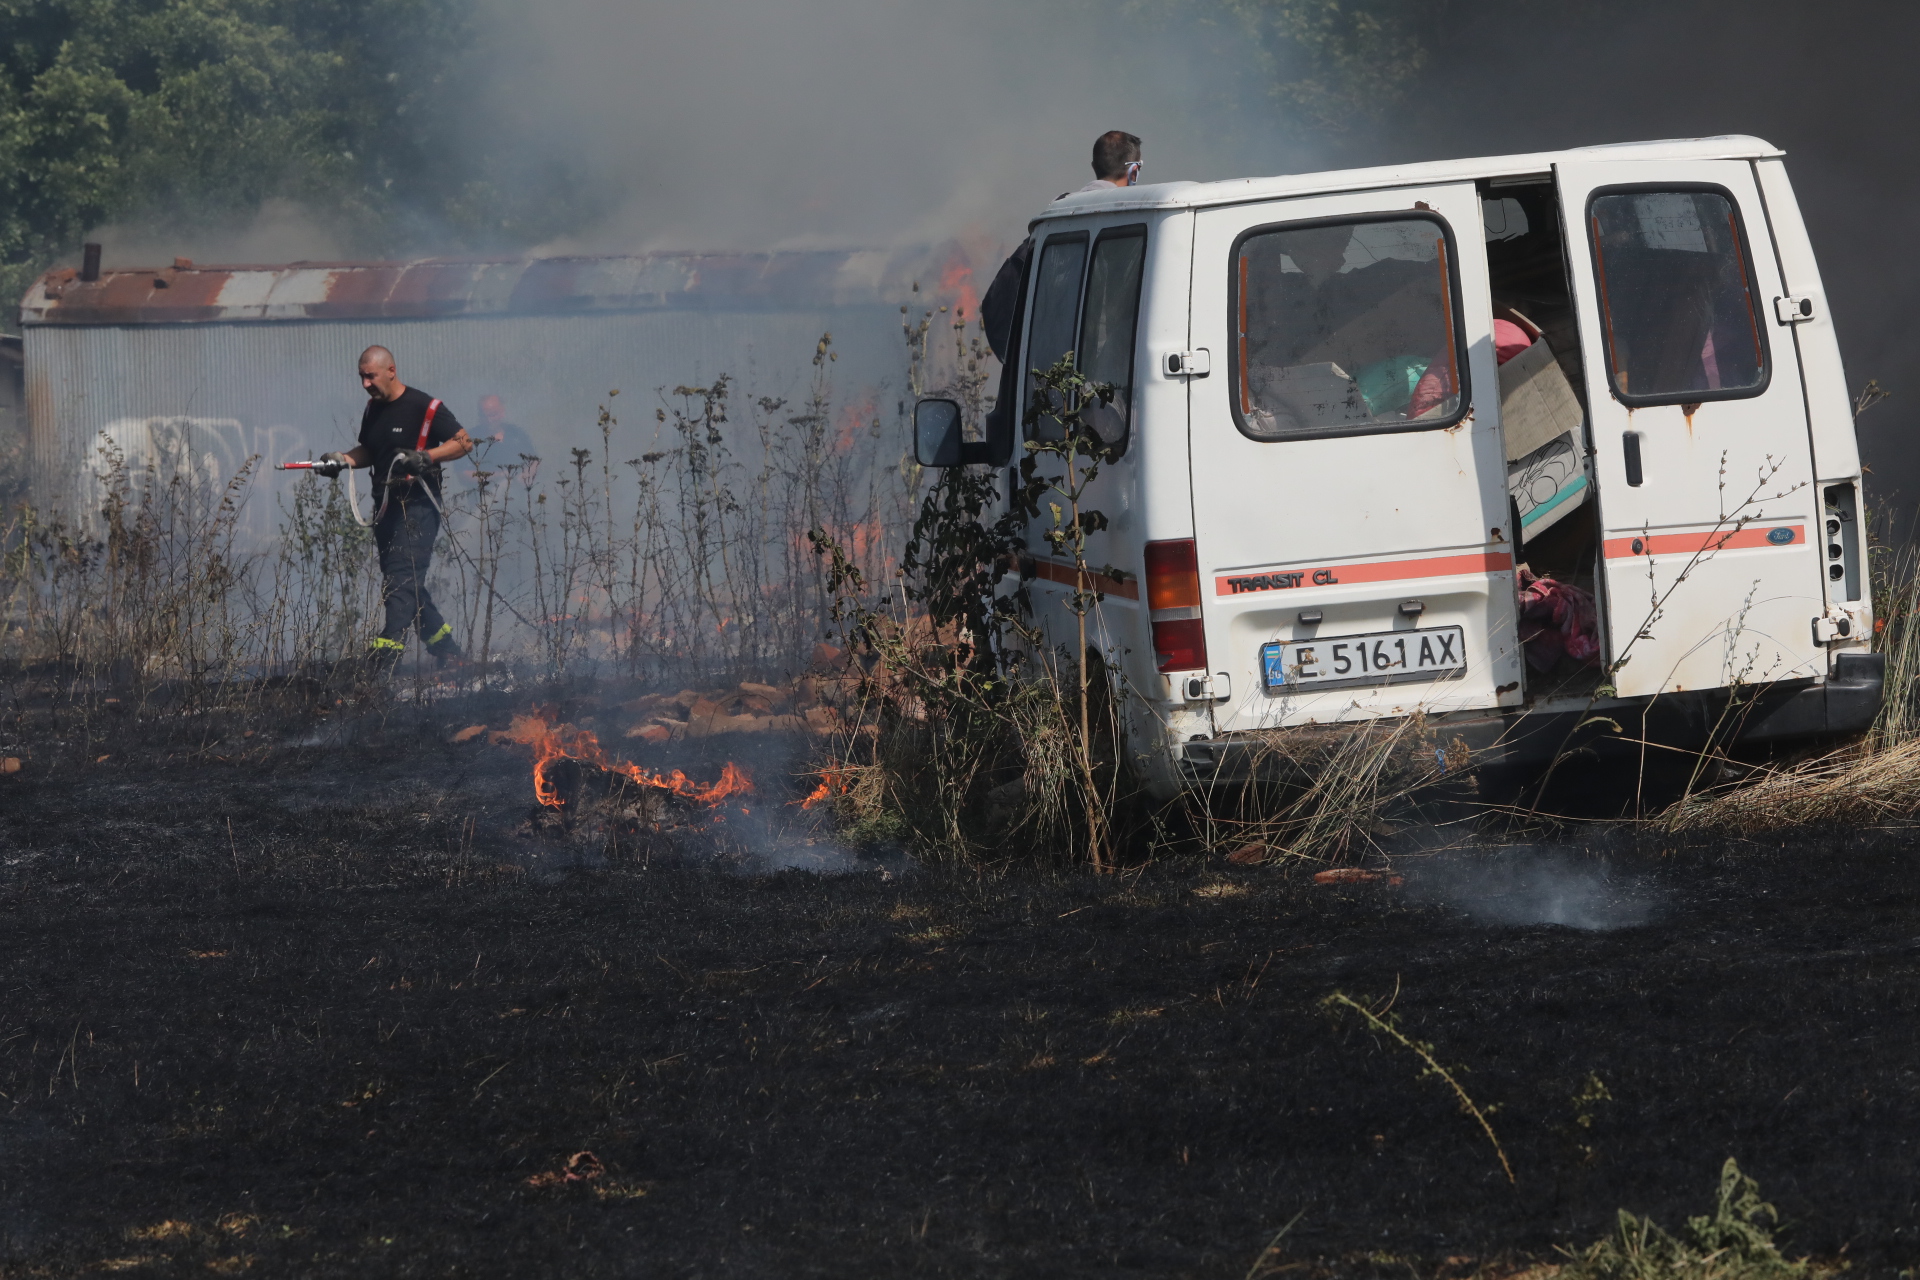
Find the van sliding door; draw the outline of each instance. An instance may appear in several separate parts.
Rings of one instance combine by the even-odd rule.
[[[1518,705],[1522,696],[1511,537],[1480,205],[1471,183],[1201,209],[1196,220],[1190,343],[1211,353],[1211,373],[1189,379],[1194,535],[1210,664],[1232,693],[1214,712],[1219,730],[1232,730]]]
[[[1623,697],[1826,675],[1826,663],[1811,624],[1823,611],[1821,563],[1815,548],[1821,504],[1814,491],[1806,409],[1791,341],[1781,339],[1773,308],[1782,291],[1765,215],[1748,162],[1634,162],[1566,163],[1556,168],[1581,331],[1600,520],[1610,662],[1621,663],[1613,682]]]

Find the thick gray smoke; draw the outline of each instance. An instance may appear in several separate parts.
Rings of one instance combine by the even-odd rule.
[[[1907,64],[1920,41],[1920,8],[1888,2],[1825,5],[1638,0],[1543,8],[1527,0],[1466,0],[1428,24],[1429,63],[1401,106],[1376,127],[1357,120],[1345,136],[1305,144],[1279,115],[1260,76],[1204,2],[1154,10],[1099,0],[1040,7],[999,0],[956,5],[930,0],[718,0],[705,4],[496,0],[489,25],[494,128],[531,149],[558,147],[615,189],[614,212],[555,247],[593,249],[929,243],[955,235],[987,245],[1009,243],[1042,203],[1087,178],[1087,147],[1097,132],[1117,126],[1145,136],[1148,180],[1216,177],[1731,132],[1760,134],[1783,147],[1820,256],[1853,385],[1876,378],[1897,397],[1860,422],[1877,494],[1920,496],[1920,446],[1903,426],[1919,398],[1920,260],[1900,238],[1920,177],[1910,130],[1920,86]]]
[[[1320,157],[1296,130],[1277,128],[1265,73],[1206,0],[1070,0],[1039,8],[1009,0],[788,0],[640,0],[484,0],[476,10],[477,46],[444,88],[466,128],[455,166],[563,206],[549,222],[572,229],[535,248],[537,253],[919,246],[960,238],[984,256],[1022,236],[1026,221],[1057,195],[1087,182],[1092,139],[1114,127],[1144,136],[1147,182],[1317,168]],[[217,263],[327,260],[392,254],[291,203],[277,200],[253,216],[185,228],[136,220],[97,229],[110,266],[163,263],[178,255]],[[419,210],[411,252],[450,252],[460,238]]]
[[[1266,120],[1262,86],[1221,28],[1192,20],[1205,6],[1183,8],[1187,21],[1157,21],[1111,0],[1037,6],[1006,0],[953,4],[935,0],[714,0],[694,6],[669,0],[552,0],[538,5],[498,0],[490,15],[492,125],[528,149],[565,154],[618,193],[614,213],[552,247],[616,252],[644,248],[764,248],[930,243],[959,234],[1017,241],[1026,220],[1056,195],[1088,181],[1090,143],[1103,130],[1121,128],[1145,137],[1146,180],[1219,176],[1298,167]]]
[[[1377,127],[1357,120],[1343,136],[1306,140],[1282,118],[1260,70],[1208,0],[1069,0],[1041,7],[1008,0],[708,0],[700,5],[664,0],[490,0],[481,11],[481,45],[454,94],[472,105],[470,146],[499,158],[498,180],[541,188],[553,173],[552,199],[581,202],[575,230],[541,247],[553,251],[916,245],[960,237],[980,260],[1018,238],[1026,220],[1052,197],[1087,180],[1091,138],[1112,127],[1146,138],[1146,180],[1219,177],[1731,132],[1760,134],[1784,148],[1825,276],[1853,386],[1875,378],[1896,397],[1860,422],[1877,498],[1920,496],[1920,445],[1904,426],[1919,399],[1920,261],[1901,238],[1920,177],[1911,130],[1920,84],[1908,64],[1920,40],[1920,8],[1887,0],[1818,6],[1784,0],[1625,0],[1543,7],[1528,0],[1457,0],[1429,17],[1427,68]],[[291,206],[275,205],[248,223],[155,240],[128,226],[106,233],[110,263],[341,257],[367,252]]]

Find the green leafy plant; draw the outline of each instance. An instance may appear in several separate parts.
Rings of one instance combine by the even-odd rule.
[[[427,211],[477,234],[515,222],[514,197],[479,180],[491,160],[472,164],[449,142],[463,123],[447,72],[473,43],[474,23],[466,7],[446,0],[317,0],[139,0],[29,0],[6,6],[0,54],[0,290],[15,299],[42,269],[77,250],[80,235],[104,222],[140,215],[192,226],[249,215],[270,198],[296,199],[377,240],[397,234],[405,221]],[[559,230],[549,209],[546,224],[525,227],[528,239]]]
[[[1111,406],[1115,388],[1088,380],[1078,369],[1076,353],[1068,352],[1049,369],[1034,369],[1024,422],[1027,432],[1011,514],[1026,523],[1047,516],[1039,535],[1055,555],[1072,561],[1075,588],[1063,601],[1076,623],[1071,666],[1078,728],[1071,744],[1084,792],[1087,860],[1098,870],[1112,865],[1108,818],[1115,772],[1095,762],[1092,681],[1096,677],[1087,642],[1087,618],[1103,597],[1095,587],[1096,577],[1115,578],[1119,573],[1111,566],[1092,567],[1088,559],[1088,538],[1109,526],[1104,513],[1084,503],[1103,466],[1118,456],[1087,417],[1092,406]],[[1061,683],[1043,634],[1032,630],[1027,637],[1045,657],[1042,668],[1057,691]]]
[[[1675,1236],[1647,1218],[1621,1209],[1614,1232],[1580,1252],[1568,1252],[1570,1261],[1561,1272],[1562,1280],[1801,1280],[1830,1272],[1804,1258],[1793,1262],[1781,1254],[1772,1236],[1780,1216],[1773,1205],[1762,1200],[1756,1181],[1742,1173],[1731,1156],[1722,1167],[1715,1207],[1711,1214],[1689,1217],[1685,1229]]]

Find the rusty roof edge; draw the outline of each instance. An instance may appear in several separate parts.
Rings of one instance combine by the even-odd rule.
[[[81,282],[73,268],[52,269],[34,282],[20,304],[21,327],[447,318],[465,316],[602,314],[664,310],[783,311],[896,303],[898,265],[928,256],[928,249],[657,252],[625,255],[557,255],[546,257],[440,257],[378,262],[300,262],[255,266],[198,265],[180,261],[169,267],[105,269],[97,281]]]

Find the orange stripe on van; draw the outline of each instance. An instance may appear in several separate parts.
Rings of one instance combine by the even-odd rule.
[[[1775,546],[1783,547],[1804,546],[1806,542],[1805,525],[1791,524],[1702,533],[1648,535],[1608,538],[1603,542],[1606,558],[1620,558],[1638,555],[1676,554],[1689,555],[1697,552]],[[1770,536],[1776,529],[1787,529],[1793,532],[1792,540],[1781,543],[1773,542]]]
[[[1299,587],[1410,580],[1512,570],[1513,557],[1507,552],[1484,552],[1393,561],[1320,566],[1311,569],[1266,571],[1215,576],[1216,595],[1229,596]]]
[[[1077,587],[1080,580],[1075,566],[1039,557],[1033,557],[1028,563],[1031,567],[1031,576],[1071,587]],[[1137,601],[1140,596],[1137,580],[1123,580],[1090,571],[1085,575],[1088,588],[1101,594]]]

